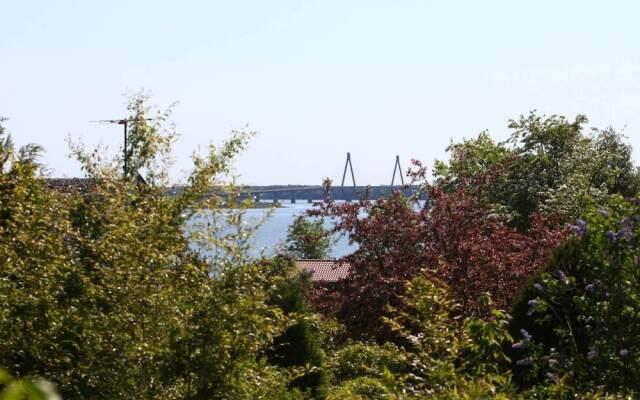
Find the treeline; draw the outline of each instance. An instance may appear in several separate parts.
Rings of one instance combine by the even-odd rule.
[[[545,117],[534,113],[509,123],[513,133],[509,142],[495,143],[487,133],[449,146],[450,160],[436,163],[432,179],[418,161],[409,176],[429,194],[427,203],[397,194],[385,200],[319,204],[309,216],[336,218],[335,230],[347,235],[359,248],[345,259],[352,265],[348,278],[332,285],[314,285],[296,271],[291,257],[323,257],[331,240],[321,223],[303,219],[292,226],[286,254],[266,260],[249,257],[252,228],[242,223],[245,203],[229,204],[210,194],[210,187],[232,186],[231,164],[252,134],[235,131],[227,142],[195,157],[187,186],[176,196],[165,195],[170,151],[175,135],[167,112],[149,108],[143,95],[130,100],[131,127],[125,174],[122,158],[106,159],[101,151],[70,145],[90,184],[74,190],[54,190],[45,185],[38,159],[41,149],[34,144],[17,150],[0,124],[0,364],[8,373],[0,373],[0,396],[54,398],[55,394],[42,380],[54,383],[63,398],[261,399],[564,398],[631,398],[640,388],[640,250],[640,205],[636,199],[640,178],[623,135],[612,129],[585,131],[586,118]]]

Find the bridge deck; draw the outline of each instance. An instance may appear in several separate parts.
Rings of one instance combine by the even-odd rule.
[[[327,196],[325,187],[321,186],[301,186],[297,187],[245,187],[240,189],[236,192],[241,198],[252,197],[259,201],[272,200],[270,201],[287,200],[294,202],[298,199],[307,200],[326,200]],[[399,191],[407,195],[411,195],[415,193],[419,190],[419,186],[353,186],[345,187],[332,187],[330,192],[331,196],[334,200],[342,200],[351,201],[360,199],[364,197],[371,199],[390,196],[394,191]]]

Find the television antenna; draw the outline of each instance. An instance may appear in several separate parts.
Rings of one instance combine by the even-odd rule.
[[[128,173],[128,157],[129,159],[128,150],[128,126],[130,122],[143,121],[150,121],[154,118],[134,118],[132,119],[113,119],[101,120],[89,121],[94,123],[109,124],[114,124],[123,125],[124,130],[123,141],[124,139],[123,154],[123,168],[124,176],[126,177]]]

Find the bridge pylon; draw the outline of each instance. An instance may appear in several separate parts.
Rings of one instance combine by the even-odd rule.
[[[401,168],[399,155],[396,155],[395,163],[393,173],[391,184],[391,187],[393,187],[395,182],[396,172],[397,171],[398,171],[400,180],[402,186],[404,186],[404,182],[403,175]]]
[[[356,184],[355,177],[353,169],[353,167],[351,159],[350,152],[347,152],[347,156],[344,169],[343,174],[341,185],[341,191],[347,202],[349,202],[352,200],[351,196],[346,196],[344,185],[347,172],[347,167],[349,167],[350,172],[352,180],[353,187],[355,192]]]
[[[347,171],[347,167],[349,167],[350,172],[352,179],[353,187],[356,187],[356,183],[352,164],[351,159],[350,152],[347,152],[347,156],[344,169],[343,174],[341,185],[341,187],[344,187],[345,180]]]

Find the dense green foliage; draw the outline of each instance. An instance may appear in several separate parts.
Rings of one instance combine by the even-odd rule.
[[[390,342],[380,345],[358,341],[347,344],[336,352],[332,358],[331,373],[333,381],[338,382],[342,382],[361,377],[382,378],[385,369],[394,373],[399,373],[406,372],[409,364],[406,356],[397,345]]]
[[[239,212],[220,209],[221,198],[205,195],[214,184],[222,184],[231,159],[243,147],[248,135],[239,131],[220,150],[212,147],[206,157],[196,157],[188,186],[178,197],[166,196],[160,183],[166,176],[162,164],[168,138],[160,128],[163,113],[149,124],[142,118],[148,113],[134,98],[135,131],[140,140],[163,144],[130,153],[130,165],[142,168],[149,185],[138,185],[133,177],[120,178],[121,163],[100,160],[101,152],[86,152],[79,145],[73,148],[92,184],[85,193],[53,191],[37,176],[32,157],[23,157],[25,151],[12,152],[4,139],[2,150],[6,160],[0,178],[0,333],[0,363],[18,376],[37,375],[56,382],[65,398],[150,398],[272,398],[287,389],[288,371],[267,365],[260,355],[286,328],[289,321],[280,308],[267,303],[276,282],[283,279],[247,257],[246,232],[241,229]],[[221,237],[210,233],[219,218],[240,229]],[[204,259],[192,250],[190,242],[216,256]],[[187,221],[197,216],[199,223],[186,235],[183,228]]]
[[[513,132],[507,143],[496,143],[484,131],[477,138],[450,145],[447,150],[452,154],[449,163],[437,161],[434,171],[437,185],[452,191],[466,181],[489,175],[494,175],[490,189],[482,194],[484,201],[493,205],[496,211],[509,215],[513,223],[521,227],[527,226],[530,213],[541,212],[558,215],[565,222],[579,217],[590,202],[605,203],[607,196],[616,193],[628,196],[637,194],[640,182],[638,171],[631,162],[631,147],[625,143],[622,135],[611,128],[600,130],[594,128],[590,134],[584,133],[587,117],[578,115],[573,122],[559,116],[541,116],[533,113],[510,122],[509,126]]]
[[[544,271],[522,294],[520,301],[516,303],[512,330],[518,333],[519,342],[514,351],[518,375],[524,384],[546,381],[564,380],[566,384],[579,388],[602,387],[610,391],[622,389],[640,391],[638,372],[640,368],[640,268],[640,209],[636,201],[626,201],[618,197],[612,197],[605,208],[593,207],[574,225],[575,237],[560,249]]]
[[[284,258],[276,258],[271,262],[285,264],[285,270],[289,271],[291,277],[279,283],[273,293],[269,303],[277,305],[289,318],[296,318],[296,322],[291,325],[279,336],[274,339],[274,343],[268,354],[271,363],[285,367],[298,367],[302,369],[299,376],[293,380],[292,386],[315,397],[323,397],[326,383],[326,373],[322,366],[323,356],[317,337],[318,333],[312,323],[308,319],[308,308],[305,294],[311,284],[309,276],[305,274],[297,274],[293,260]]]
[[[337,229],[345,230],[360,248],[345,260],[352,263],[348,279],[318,287],[296,270],[293,258],[325,258],[331,239],[321,220],[299,219],[289,229],[287,256],[252,259],[249,238],[256,228],[243,223],[244,203],[214,193],[234,189],[230,170],[235,155],[243,149],[251,132],[236,132],[219,148],[211,146],[205,156],[196,156],[185,189],[175,196],[167,195],[169,155],[176,133],[168,120],[170,113],[147,108],[145,96],[136,96],[129,102],[131,138],[122,158],[106,159],[103,151],[70,145],[88,180],[78,187],[54,187],[42,175],[37,144],[15,148],[0,118],[0,367],[0,399],[58,399],[55,389],[68,399],[487,399],[579,399],[631,398],[639,391],[640,351],[640,202],[632,198],[638,191],[638,174],[631,162],[631,148],[612,129],[583,134],[586,118],[540,117],[534,114],[511,123],[512,143],[495,143],[487,134],[450,146],[451,160],[435,164],[436,183],[424,186],[431,196],[425,204],[399,194],[373,202],[326,205],[315,214],[337,217]]]
[[[435,284],[424,276],[419,276],[408,285],[404,310],[394,312],[395,316],[387,321],[396,336],[397,345],[351,344],[336,354],[333,376],[337,386],[334,392],[335,398],[373,398],[377,399],[392,398],[455,398],[472,387],[476,397],[488,396],[500,392],[511,393],[512,389],[507,371],[500,368],[508,359],[503,351],[503,345],[510,342],[505,313],[493,310],[493,320],[487,321],[472,317],[463,317],[460,313],[460,306],[452,301],[446,289]]]

